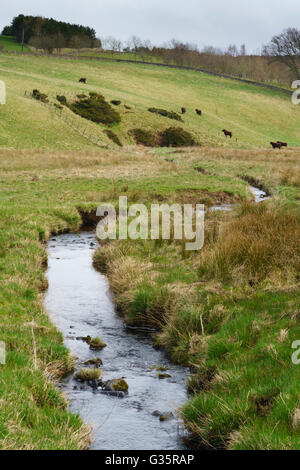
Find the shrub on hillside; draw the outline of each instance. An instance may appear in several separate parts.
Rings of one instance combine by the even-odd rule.
[[[180,115],[175,112],[162,109],[158,108],[149,108],[148,111],[152,113],[153,113],[166,117],[170,119],[176,120],[182,122],[184,122],[183,121]]]
[[[107,125],[115,123],[119,123],[121,120],[120,114],[112,108],[112,107],[105,99],[102,95],[95,93],[90,92],[89,97],[82,98],[78,98],[74,103],[69,104],[69,108],[75,113],[88,120],[98,123],[106,124]]]
[[[63,105],[67,105],[67,100],[65,96],[63,95],[57,95],[56,97],[57,101]]]
[[[123,146],[122,143],[117,135],[112,131],[108,129],[107,128],[104,132],[110,140],[111,140],[117,145],[121,147]]]
[[[187,147],[197,145],[192,135],[187,131],[182,128],[178,127],[170,127],[161,133],[161,147]]]
[[[142,129],[136,128],[132,129],[129,133],[134,139],[137,144],[140,144],[149,147],[154,147],[159,145],[158,138],[153,132]]]
[[[48,103],[49,102],[48,97],[49,96],[45,94],[40,92],[39,90],[35,89],[34,89],[32,93],[32,97],[35,99],[44,103]]]

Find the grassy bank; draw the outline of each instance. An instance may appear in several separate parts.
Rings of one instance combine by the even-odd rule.
[[[117,305],[128,323],[135,325],[147,325],[158,329],[154,344],[164,347],[174,361],[191,367],[193,372],[188,384],[192,397],[183,410],[183,415],[195,446],[201,448],[252,449],[299,449],[299,404],[298,369],[291,361],[291,344],[300,336],[299,321],[300,229],[299,206],[299,161],[296,155],[273,161],[266,154],[206,151],[175,158],[174,166],[198,164],[206,173],[214,174],[216,178],[230,174],[233,181],[238,173],[262,180],[273,194],[273,200],[257,205],[248,202],[238,205],[232,214],[207,213],[206,219],[205,246],[201,252],[187,253],[180,241],[124,241],[110,242],[98,250],[95,256],[95,266],[108,274]]]
[[[167,69],[141,65],[84,60],[18,56],[3,54],[0,58],[0,79],[6,81],[7,91],[7,105],[0,108],[0,145],[11,148],[40,148],[58,150],[79,150],[83,148],[91,148],[91,144],[87,141],[54,112],[56,99],[56,95],[64,95],[70,101],[74,100],[75,96],[84,92],[97,92],[103,94],[107,100],[121,100],[121,105],[115,108],[121,113],[121,123],[112,125],[111,129],[118,137],[124,146],[133,145],[134,141],[129,131],[138,128],[159,132],[175,124],[179,125],[192,134],[197,142],[204,146],[217,146],[227,148],[269,148],[269,141],[287,141],[291,147],[300,145],[298,126],[300,115],[300,109],[291,103],[290,97],[274,91],[190,71]],[[66,114],[76,122],[82,131],[92,135],[103,143],[116,147],[103,131],[107,127],[82,119],[78,121],[65,109]],[[187,112],[183,117],[183,123],[179,123],[168,118],[149,112],[147,108],[161,108],[165,110],[179,112],[182,106],[187,108]],[[25,91],[29,92],[38,89],[49,96],[50,104],[45,106],[24,96]],[[222,133],[223,128],[233,131],[233,139],[226,139]],[[80,77],[87,77],[87,86],[77,83]],[[203,110],[203,116],[199,117],[195,112],[195,107]]]
[[[170,174],[170,164],[162,157],[142,152],[123,152],[93,151],[61,153],[45,151],[18,151],[0,150],[0,179],[1,183],[0,202],[1,249],[0,253],[1,309],[0,339],[6,343],[7,363],[1,366],[0,399],[2,412],[0,419],[0,448],[8,449],[82,449],[89,443],[88,431],[79,418],[67,412],[65,400],[54,386],[56,380],[72,370],[72,360],[64,346],[62,336],[52,325],[43,308],[43,293],[47,286],[45,272],[47,256],[45,242],[51,233],[68,229],[77,231],[81,222],[77,207],[87,211],[98,206],[103,200],[112,199],[119,193],[125,192],[133,199],[140,198],[141,194],[148,194],[148,188],[152,185],[154,193],[170,196],[177,172]],[[199,194],[206,193],[208,180],[199,180],[198,173],[191,168],[184,167],[181,171],[183,178],[177,181],[178,190],[189,185],[185,178],[193,177]],[[227,185],[240,197],[246,195],[246,184],[236,181]],[[216,181],[209,187],[217,189],[222,181]],[[35,364],[35,342],[37,359]],[[144,176],[152,174],[152,179]]]
[[[299,152],[297,148],[278,151],[263,149],[270,140],[288,140],[291,145],[300,145],[298,129],[299,108],[291,105],[288,98],[270,91],[186,71],[160,70],[153,67],[36,57],[18,57],[3,54],[0,58],[0,77],[7,85],[7,105],[0,107],[0,303],[1,307],[0,340],[6,342],[7,364],[0,366],[0,448],[5,449],[83,449],[89,444],[89,429],[78,417],[68,413],[65,399],[55,387],[55,381],[72,370],[73,362],[63,344],[63,337],[52,325],[43,307],[47,258],[45,243],[51,233],[80,229],[80,214],[94,210],[103,202],[117,203],[119,195],[126,195],[130,202],[205,203],[207,207],[220,203],[233,203],[238,206],[232,214],[208,212],[206,219],[206,241],[202,252],[187,254],[181,241],[134,242],[126,241],[108,243],[96,253],[95,264],[107,270],[117,303],[129,323],[155,325],[159,330],[155,341],[169,352],[174,361],[192,366],[193,376],[188,386],[195,395],[182,412],[198,446],[235,448],[297,448],[299,442],[297,367],[291,364],[291,342],[298,339],[299,293]],[[125,145],[120,149],[103,134],[101,138],[111,149],[98,149],[50,110],[57,94],[73,97],[84,90],[102,92],[108,100],[120,99],[121,123],[111,128]],[[178,150],[162,148],[152,149],[135,146],[127,131],[137,127],[159,131],[169,124],[169,119],[147,112],[148,106],[177,111],[182,104],[190,108],[182,123],[204,146]],[[246,180],[263,184],[272,195],[272,201],[258,207],[244,202],[254,200]],[[49,95],[50,104],[46,106],[23,95],[35,88]],[[105,127],[73,116],[88,132],[98,135]],[[230,127],[239,136],[238,141],[226,139],[218,131]],[[191,110],[200,102],[205,114],[202,121]],[[87,86],[77,84],[80,76],[89,78]]]
[[[16,41],[15,37],[11,36],[8,36],[0,35],[0,45],[4,46],[3,47],[4,52],[5,51],[22,52],[22,45]],[[25,45],[23,47],[23,51],[26,52],[30,52],[29,46]]]
[[[67,412],[65,402],[51,381],[63,375],[72,368],[72,363],[62,343],[62,337],[51,324],[43,308],[43,292],[45,288],[45,264],[47,256],[44,244],[50,233],[67,229],[76,230],[80,224],[78,206],[87,211],[98,206],[103,201],[115,201],[119,194],[127,194],[130,201],[148,201],[151,193],[154,200],[190,200],[194,198],[207,200],[208,192],[212,201],[221,202],[225,189],[233,200],[251,197],[245,182],[234,176],[237,172],[231,152],[225,160],[222,151],[216,160],[211,150],[189,151],[180,154],[172,153],[166,149],[154,152],[93,151],[61,153],[42,151],[18,151],[0,150],[0,171],[1,191],[0,206],[1,220],[1,318],[0,337],[7,345],[7,364],[1,367],[1,405],[2,411],[0,422],[2,448],[83,448],[89,440],[80,420]],[[192,282],[197,274],[181,269],[182,261],[179,255],[179,264],[172,275],[181,282]],[[269,151],[263,159],[258,158],[257,168],[265,165],[266,173],[273,166],[278,166],[278,162]],[[294,152],[288,151],[282,154],[281,163],[286,170],[295,162]],[[239,170],[255,172],[250,152],[246,154]],[[37,367],[35,370],[32,322],[37,348]],[[207,174],[196,172],[194,166],[206,166]],[[134,260],[133,267],[140,266],[142,251]],[[293,192],[293,186],[284,186],[286,193]],[[152,251],[151,244],[145,243],[144,250]],[[212,167],[219,176],[211,177]],[[149,263],[146,256],[144,263]]]

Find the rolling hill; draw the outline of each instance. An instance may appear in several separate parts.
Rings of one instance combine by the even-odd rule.
[[[11,51],[20,52],[22,51],[22,47],[21,44],[17,42],[15,38],[12,36],[8,36],[0,35],[0,45],[3,45],[5,51]],[[28,46],[26,45],[24,45],[24,49],[23,47],[24,52],[29,52],[30,50]]]
[[[160,68],[153,66],[90,60],[83,60],[26,56],[18,56],[3,54],[0,58],[0,78],[7,83],[7,106],[0,108],[1,127],[0,132],[0,146],[15,148],[83,149],[92,145],[58,117],[50,112],[51,106],[43,106],[39,103],[27,98],[23,93],[37,89],[48,95],[53,106],[57,94],[72,98],[84,91],[93,91],[103,94],[107,100],[121,100],[120,110],[122,117],[121,123],[112,127],[124,145],[130,145],[134,143],[128,132],[131,128],[140,128],[159,131],[170,126],[180,125],[193,134],[202,146],[211,146],[235,148],[269,148],[269,141],[280,140],[287,141],[290,146],[300,146],[300,137],[298,128],[300,119],[300,108],[292,104],[289,97],[275,91],[191,71]],[[148,112],[148,108],[153,107],[179,112],[182,106],[187,107],[187,114],[183,116],[184,124]],[[114,145],[101,131],[106,127],[81,119],[78,125],[105,144]],[[221,132],[223,128],[232,130],[234,138],[226,140]],[[87,77],[87,85],[77,83],[80,77]],[[196,116],[195,107],[203,111],[203,117]]]

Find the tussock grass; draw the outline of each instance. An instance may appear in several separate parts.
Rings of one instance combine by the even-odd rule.
[[[300,222],[299,215],[288,213],[274,205],[245,203],[241,207],[236,216],[222,227],[218,242],[209,248],[203,250],[201,254],[199,271],[201,276],[210,279],[219,279],[226,282],[256,284],[266,280],[273,280],[277,286],[299,280],[300,268]]]
[[[98,337],[93,337],[95,338],[91,338],[91,339],[88,343],[90,347],[90,349],[97,350],[101,350],[107,346],[103,341],[102,339]]]
[[[82,382],[96,380],[100,378],[102,374],[102,371],[98,368],[85,368],[81,369],[77,372],[76,373],[74,377],[77,380]]]

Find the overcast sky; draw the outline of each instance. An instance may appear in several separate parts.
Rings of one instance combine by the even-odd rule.
[[[175,38],[185,42],[195,43],[199,46],[212,45],[223,49],[231,43],[239,45],[246,42],[248,52],[253,52],[263,44],[268,42],[273,35],[290,26],[300,27],[300,0],[182,0],[21,0],[0,0],[0,31],[5,25],[10,24],[12,18],[21,13],[28,15],[38,15],[93,27],[96,31],[98,37],[113,36],[125,40],[132,35],[136,35],[144,39],[149,39],[154,43],[159,44]]]

